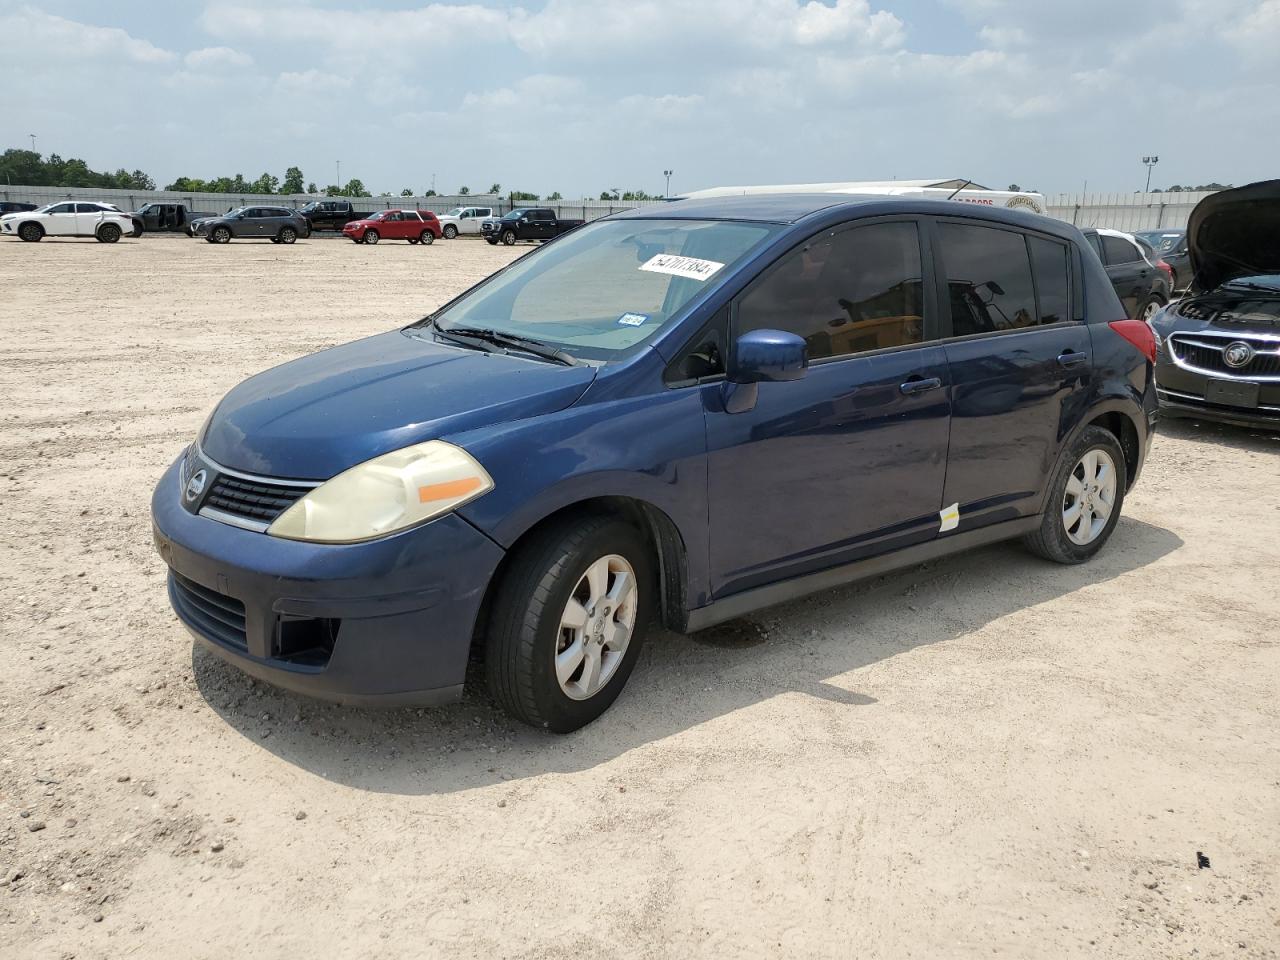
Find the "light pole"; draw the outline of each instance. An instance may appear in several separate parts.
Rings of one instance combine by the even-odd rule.
[[[336,187],[337,185],[342,194],[342,188],[340,172],[340,160],[335,160],[336,168]]]
[[[1152,172],[1154,167],[1159,161],[1159,156],[1145,156],[1141,159],[1143,163],[1147,168],[1146,190],[1143,192],[1150,192],[1150,183]]]
[[[36,152],[36,135],[32,132],[29,136],[31,140],[32,148],[32,152]]]
[[[664,194],[664,198],[669,199],[670,187],[670,179],[674,172],[675,171],[669,169],[662,172],[666,180],[666,186]]]

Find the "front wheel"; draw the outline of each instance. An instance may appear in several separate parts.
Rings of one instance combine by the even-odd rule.
[[[18,231],[19,238],[26,242],[38,242],[43,238],[45,231],[39,223],[29,222],[21,225]]]
[[[452,240],[457,238],[459,234],[457,227],[451,224],[448,224],[443,229],[443,236],[445,239]]]
[[[1152,295],[1144,304],[1139,314],[1139,319],[1149,323],[1164,305],[1163,299],[1156,295]]]
[[[422,244],[429,245],[433,243],[435,238],[433,233],[429,229],[423,231],[418,239],[419,239]]]
[[[498,241],[496,237],[492,238],[487,238],[487,242],[491,245],[497,245]]]
[[[515,245],[517,238],[515,232],[512,230],[506,230],[501,235],[501,242],[505,245]]]
[[[211,239],[213,243],[225,244],[230,242],[232,235],[228,227],[217,227],[211,234]]]
[[[600,716],[619,695],[637,659],[655,598],[656,584],[651,547],[634,527],[611,517],[587,517],[552,525],[517,549],[498,589],[487,634],[486,665],[488,684],[495,699],[512,715],[530,724],[561,733],[574,731]]]
[[[380,236],[376,230],[366,230],[363,236],[363,242],[367,244],[376,244],[380,241]]]
[[[1092,426],[1085,429],[1063,456],[1054,478],[1040,529],[1026,538],[1024,542],[1031,551],[1046,559],[1065,564],[1083,563],[1097,553],[1109,539],[1120,517],[1127,480],[1127,470],[1124,452],[1117,438],[1108,430]]]
[[[297,238],[297,231],[291,227],[285,227],[280,230],[277,238],[279,242],[286,244],[293,244]]]

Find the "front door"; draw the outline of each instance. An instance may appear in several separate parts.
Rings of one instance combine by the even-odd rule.
[[[1092,365],[1091,341],[1072,282],[1075,262],[1070,245],[1058,238],[962,220],[948,220],[936,224],[939,273],[947,277],[950,337],[943,342],[952,378],[951,427],[944,504],[958,504],[960,531],[1036,513],[1065,436],[1083,413]]]
[[[1155,268],[1147,261],[1138,245],[1125,238],[1103,234],[1099,237],[1102,246],[1107,273],[1128,317],[1137,319],[1152,287],[1151,272]]]
[[[915,219],[872,222],[823,232],[785,255],[741,296],[731,310],[733,337],[754,329],[778,329],[799,334],[808,341],[811,365],[805,378],[791,382],[758,384],[754,405],[740,413],[726,411],[724,384],[703,386],[708,441],[710,552],[713,594],[719,597],[936,537],[945,473],[949,409],[949,374],[943,349],[932,343],[937,301],[922,274],[922,235]]]
[[[58,204],[50,209],[43,223],[46,234],[53,236],[69,236],[78,234],[76,204],[69,202]]]

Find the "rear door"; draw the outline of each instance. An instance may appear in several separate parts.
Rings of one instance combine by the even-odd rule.
[[[811,365],[804,379],[758,385],[755,405],[740,413],[725,410],[721,384],[703,386],[708,445],[710,558],[714,594],[721,596],[931,539],[938,534],[950,415],[949,376],[944,351],[936,342],[937,305],[932,280],[921,277],[927,239],[915,218],[891,218],[825,230],[785,255],[750,286],[733,305],[730,342],[751,329],[778,329],[801,335],[808,342]]]
[[[534,209],[529,212],[529,221],[522,235],[524,239],[546,240],[554,237],[555,225],[555,216],[550,210],[542,209]]]
[[[98,205],[90,203],[77,203],[75,220],[76,224],[75,233],[82,236],[91,236],[95,235],[97,227],[103,216],[103,212]]]
[[[938,293],[949,308],[943,345],[952,378],[950,439],[943,505],[959,504],[959,529],[970,529],[1038,512],[1043,490],[1064,439],[1084,410],[1091,373],[1092,347],[1076,282],[1079,262],[1071,245],[1054,236],[950,217],[935,224],[938,273],[947,285]]]
[[[1103,251],[1106,270],[1114,288],[1129,318],[1137,318],[1152,288],[1151,272],[1154,268],[1147,260],[1139,246],[1126,238],[1102,234],[1099,237]]]

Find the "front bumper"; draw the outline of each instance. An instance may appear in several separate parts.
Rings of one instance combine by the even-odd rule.
[[[1244,427],[1259,427],[1280,429],[1280,407],[1261,406],[1254,408],[1239,408],[1207,403],[1201,397],[1157,389],[1162,417],[1206,420]]]
[[[430,705],[456,699],[461,693],[473,633],[484,593],[504,553],[500,547],[454,513],[400,534],[361,544],[323,545],[284,540],[193,514],[180,505],[179,460],[163,476],[151,500],[155,546],[169,567],[169,597],[177,616],[202,644],[247,673],[279,687],[323,699],[354,705]]]

